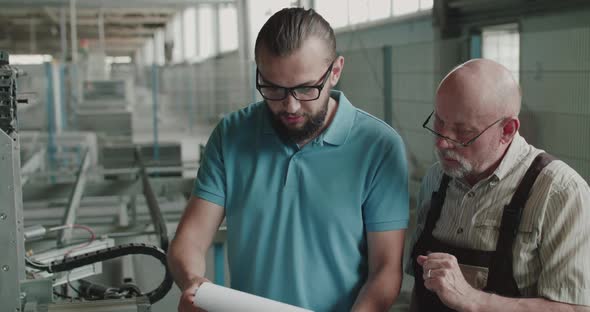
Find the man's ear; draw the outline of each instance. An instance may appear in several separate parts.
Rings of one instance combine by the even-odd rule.
[[[342,56],[338,56],[334,62],[333,64],[332,71],[330,77],[330,83],[331,87],[335,87],[338,82],[340,78],[344,65],[344,57]]]
[[[502,143],[510,143],[518,131],[520,126],[520,123],[518,118],[514,117],[509,117],[503,122],[504,124],[502,130],[503,130],[501,139]]]

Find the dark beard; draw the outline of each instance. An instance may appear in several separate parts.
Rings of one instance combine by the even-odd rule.
[[[283,112],[276,115],[269,110],[271,115],[272,125],[280,137],[290,140],[296,143],[299,143],[309,139],[316,135],[323,125],[327,114],[328,106],[328,100],[317,114],[313,115],[304,114],[308,118],[302,128],[298,129],[290,129],[286,127],[279,117],[289,115],[289,114]]]

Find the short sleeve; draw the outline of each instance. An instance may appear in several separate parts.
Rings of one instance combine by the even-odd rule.
[[[363,204],[363,212],[366,231],[371,232],[387,231],[403,229],[407,228],[409,215],[408,170],[404,146],[401,137],[395,134],[390,145],[378,163],[374,176],[371,182],[368,194]]]
[[[542,264],[542,268],[538,283],[538,295],[555,301],[573,304],[590,306],[590,250],[590,189],[587,183],[580,178],[575,180],[564,188],[552,194],[545,212],[539,249],[539,254]]]
[[[203,158],[196,177],[192,194],[195,196],[203,199],[223,207],[225,206],[226,190],[226,179],[224,163],[222,141],[224,129],[224,123],[222,120],[216,127],[210,136],[205,148]]]

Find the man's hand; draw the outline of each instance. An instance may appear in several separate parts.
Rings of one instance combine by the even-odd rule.
[[[205,310],[195,307],[195,293],[198,288],[202,283],[207,282],[211,282],[207,279],[202,277],[197,277],[192,279],[191,279],[190,283],[186,286],[181,295],[178,308],[178,312],[206,312]]]
[[[423,270],[423,276],[425,288],[436,293],[441,301],[447,306],[458,311],[469,311],[471,307],[476,300],[480,292],[469,285],[465,279],[460,269],[456,258],[452,255],[444,253],[432,253],[427,256],[418,256],[417,260],[418,264],[422,266]]]

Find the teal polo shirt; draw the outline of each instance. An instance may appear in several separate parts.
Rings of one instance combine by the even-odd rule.
[[[227,225],[227,246],[232,288],[316,311],[349,311],[367,277],[368,267],[366,232],[399,230],[408,227],[408,174],[404,147],[401,137],[384,122],[354,107],[341,92],[332,91],[331,96],[338,101],[337,111],[330,126],[313,141],[300,148],[295,143],[283,141],[271,125],[270,112],[265,102],[259,102],[226,116],[217,126],[209,139],[195,183],[193,195],[224,207]]]

